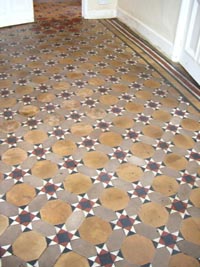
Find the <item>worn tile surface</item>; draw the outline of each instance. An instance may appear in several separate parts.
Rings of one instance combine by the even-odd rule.
[[[0,254],[2,267],[62,267],[66,266],[83,267],[113,266],[120,267],[181,267],[199,267],[200,249],[200,166],[200,145],[199,100],[155,59],[155,55],[143,49],[143,45],[139,39],[117,20],[84,20],[80,18],[80,1],[62,1],[49,4],[36,1],[35,5],[36,23],[0,29],[0,143],[0,195]]]

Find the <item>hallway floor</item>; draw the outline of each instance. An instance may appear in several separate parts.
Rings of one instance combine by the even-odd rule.
[[[80,5],[64,14],[52,4],[47,12],[40,13],[39,4],[35,3],[36,23],[0,29],[0,156],[0,258],[2,267],[147,267],[198,267],[200,256],[200,146],[199,99],[194,95],[198,88],[152,51],[116,19],[110,20],[84,20],[80,18]]]

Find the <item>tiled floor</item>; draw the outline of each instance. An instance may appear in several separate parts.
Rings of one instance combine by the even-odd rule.
[[[80,7],[71,8],[69,13],[64,14],[52,4],[44,17],[36,6],[37,23],[1,29],[0,42],[0,129],[1,133],[0,192],[0,248],[1,263],[2,267],[96,267],[100,266],[111,267],[195,267],[199,266],[200,250],[200,183],[199,150],[200,128],[198,107],[200,102],[172,75],[138,45],[116,20],[80,20]]]

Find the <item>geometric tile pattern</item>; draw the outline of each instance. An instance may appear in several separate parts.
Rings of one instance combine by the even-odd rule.
[[[1,29],[0,48],[0,209],[0,266],[54,267],[77,266],[77,262],[84,267],[140,266],[144,267],[177,266],[200,266],[199,210],[200,206],[200,169],[199,165],[200,155],[200,116],[198,110],[199,104],[198,99],[173,77],[151,52],[150,48],[145,50],[146,44],[117,20],[85,20],[80,18],[80,1],[68,0],[49,4],[42,1],[35,1],[36,23],[16,26]]]

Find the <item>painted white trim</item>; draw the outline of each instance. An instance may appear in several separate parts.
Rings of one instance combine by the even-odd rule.
[[[172,43],[168,40],[159,34],[147,25],[145,24],[141,21],[137,19],[122,9],[118,7],[117,12],[117,16],[119,20],[120,20],[140,35],[145,39],[168,57],[171,59],[173,50],[173,43]]]
[[[184,48],[186,32],[187,32],[188,22],[188,18],[190,10],[191,4],[191,2],[187,0],[182,0],[179,16],[177,26],[176,33],[175,37],[173,50],[172,55],[172,60],[175,62],[179,62],[181,57],[182,52]]]
[[[82,17],[85,18],[87,13],[88,7],[88,1],[86,0],[82,0],[81,7],[82,5]]]
[[[117,15],[117,13],[115,9],[104,9],[100,10],[85,10],[84,14],[83,14],[85,19],[100,19],[115,18]]]

